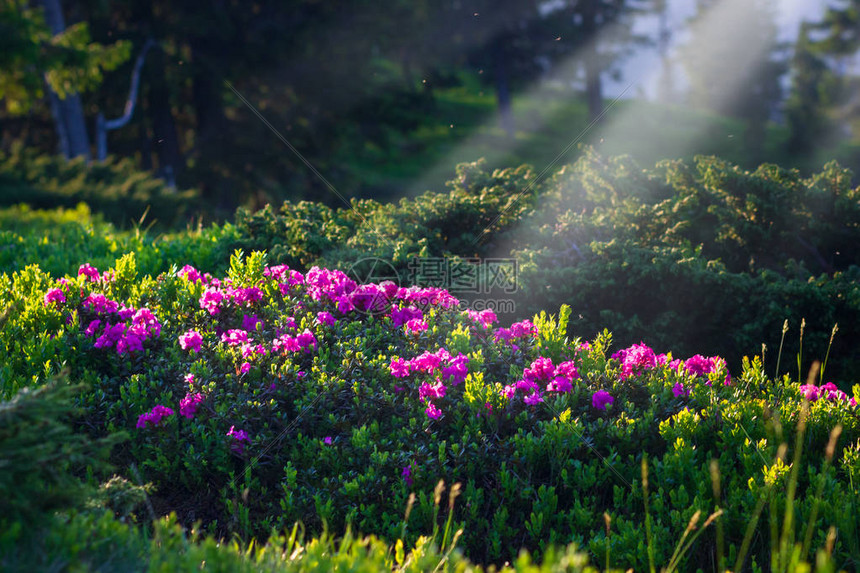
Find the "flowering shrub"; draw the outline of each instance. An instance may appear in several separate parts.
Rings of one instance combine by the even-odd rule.
[[[134,464],[144,480],[154,483],[160,499],[189,523],[201,519],[220,534],[261,535],[301,520],[313,530],[347,525],[394,540],[402,532],[402,510],[413,492],[417,497],[408,528],[433,528],[433,497],[425,495],[440,480],[462,483],[462,501],[456,519],[468,523],[461,547],[481,562],[511,559],[522,545],[534,550],[578,538],[596,554],[604,546],[594,527],[605,510],[625,523],[642,523],[644,509],[637,465],[645,455],[653,462],[655,551],[666,560],[694,511],[714,506],[706,468],[712,457],[720,461],[728,527],[733,528],[754,509],[763,490],[756,483],[779,445],[769,440],[770,417],[778,415],[788,432],[796,422],[805,388],[766,382],[759,358],[731,374],[722,358],[694,355],[682,360],[639,343],[611,353],[608,331],[587,342],[568,333],[570,309],[501,327],[495,314],[457,311],[455,297],[440,289],[401,287],[392,283],[360,285],[340,271],[312,267],[305,274],[283,265],[269,266],[263,253],[235,254],[225,275],[217,278],[187,265],[177,272],[138,278],[133,255],[122,258],[109,272],[86,266],[77,276],[55,279],[32,268],[0,279],[0,304],[21,306],[0,325],[0,336],[9,359],[0,369],[4,379],[27,385],[64,368],[91,387],[79,396],[84,426],[96,433],[131,432],[130,444],[114,452],[113,462],[122,471]],[[825,446],[827,429],[839,422],[848,441],[860,439],[856,404],[824,384],[812,411],[814,428],[804,459],[813,460]],[[613,552],[627,567],[647,568],[639,531],[624,529],[613,535]],[[799,484],[800,504],[811,504],[809,475]],[[849,490],[843,479],[827,495],[840,496]]]

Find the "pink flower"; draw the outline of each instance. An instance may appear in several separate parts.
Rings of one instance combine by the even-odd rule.
[[[140,415],[136,425],[137,428],[144,428],[148,425],[157,426],[167,417],[173,415],[174,411],[170,408],[162,405],[156,405],[150,412]]]
[[[502,341],[509,342],[513,337],[511,330],[507,328],[498,328],[495,333],[494,337],[496,342]]]
[[[674,385],[672,390],[675,397],[689,396],[690,391],[684,388],[683,384],[679,382]]]
[[[620,360],[622,364],[622,370],[620,377],[622,380],[656,367],[658,364],[657,356],[652,349],[643,343],[635,344],[612,355],[612,358]]]
[[[397,378],[400,378],[408,376],[410,372],[410,366],[409,362],[405,361],[400,357],[395,357],[391,359],[389,368],[392,375]]]
[[[551,358],[540,357],[533,361],[530,367],[525,369],[523,376],[524,379],[530,381],[547,381],[552,377],[555,369],[554,369]]]
[[[127,329],[122,336],[116,343],[116,349],[118,354],[130,353],[131,352],[143,350],[143,341],[145,340],[145,336],[135,332],[130,329]]]
[[[125,331],[125,325],[121,323],[113,325],[108,324],[105,328],[101,336],[95,341],[94,346],[96,348],[109,348],[114,346],[122,337]]]
[[[98,314],[113,313],[118,311],[119,305],[114,301],[107,299],[105,295],[95,293],[97,294],[91,294],[83,301],[83,305],[87,310],[91,310]]]
[[[568,378],[561,376],[557,376],[547,385],[546,390],[551,392],[555,392],[566,393],[572,391],[572,384]]]
[[[189,265],[185,265],[178,273],[178,276],[183,277],[190,282],[194,283],[200,281],[202,282],[202,278],[199,272],[193,267]]]
[[[190,330],[179,337],[180,346],[184,350],[190,350],[196,353],[200,351],[202,343],[202,336],[197,330]]]
[[[94,336],[96,331],[97,331],[101,324],[101,320],[96,319],[90,322],[87,327],[84,334],[88,337]]]
[[[554,375],[557,377],[562,377],[570,381],[580,378],[580,376],[574,362],[572,361],[567,361],[558,365],[555,369]]]
[[[323,443],[326,445],[332,445],[332,443],[333,441],[331,436],[327,436],[323,439]]]
[[[467,366],[469,362],[469,358],[461,353],[456,357],[449,359],[448,365],[442,368],[442,379],[451,382],[452,385],[456,386],[464,382],[468,374],[468,370]]]
[[[527,394],[531,394],[538,391],[539,387],[538,383],[533,380],[522,379],[517,381],[515,385],[516,390],[521,390]]]
[[[251,365],[249,362],[245,362],[241,365],[239,370],[241,374],[246,374],[251,369]]]
[[[66,302],[66,298],[62,290],[58,288],[53,288],[48,291],[44,296],[44,300],[43,301],[45,306],[49,306],[50,304],[54,303],[58,305]]]
[[[687,372],[695,376],[706,376],[714,370],[714,364],[712,360],[701,355],[695,355],[684,361],[684,366]]]
[[[422,311],[416,307],[412,306],[404,308],[398,308],[392,309],[390,316],[394,327],[399,327],[415,319],[421,319],[425,316]]]
[[[814,385],[809,384],[800,386],[800,391],[809,402],[815,402],[819,397],[819,388]]]
[[[246,444],[243,442],[250,442],[249,436],[245,430],[236,430],[234,425],[230,429],[226,435],[233,438],[233,443],[231,446],[231,450],[239,454],[243,452]]]
[[[85,275],[90,282],[95,282],[99,280],[100,276],[98,269],[86,263],[79,267],[78,276]]]
[[[533,323],[529,320],[525,320],[520,322],[512,324],[510,330],[513,337],[518,338],[536,336],[537,330]]]
[[[330,312],[322,311],[317,313],[316,323],[320,325],[324,324],[330,327],[332,327],[336,324],[336,320]]]
[[[221,335],[221,342],[231,346],[238,346],[248,342],[248,334],[246,331],[238,329],[231,329]]]
[[[310,330],[306,329],[296,337],[296,341],[301,349],[309,350],[311,347],[316,348],[317,346],[317,341],[313,333]]]
[[[412,319],[406,322],[406,326],[413,334],[417,334],[424,331],[428,330],[428,326],[424,319]]]
[[[539,392],[535,392],[528,395],[524,398],[524,402],[528,405],[532,406],[544,401]]]
[[[221,304],[224,299],[224,295],[222,291],[217,288],[209,287],[203,294],[199,300],[200,307],[206,310],[211,315],[217,315],[221,310]]]
[[[425,410],[426,415],[431,419],[435,420],[439,419],[442,415],[442,411],[437,408],[434,404],[430,403]]]
[[[204,400],[204,396],[199,393],[188,393],[180,402],[180,414],[189,419],[193,418],[196,413],[198,405]]]
[[[413,482],[411,476],[411,466],[405,466],[401,472],[401,476],[406,484],[409,486],[411,486]]]
[[[592,398],[592,403],[593,407],[599,410],[605,410],[607,405],[611,405],[614,401],[614,398],[607,392],[603,390],[598,390],[600,391],[595,392]]]
[[[250,332],[256,331],[258,324],[262,326],[263,322],[256,314],[250,315],[244,314],[242,322],[242,329]]]
[[[425,400],[442,398],[445,396],[447,388],[442,382],[437,380],[435,384],[432,385],[427,382],[424,382],[419,389],[419,399]]]

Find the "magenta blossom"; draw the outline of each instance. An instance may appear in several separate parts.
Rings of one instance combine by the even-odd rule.
[[[492,324],[498,321],[497,316],[493,310],[489,309],[486,309],[482,311],[477,311],[469,310],[463,311],[468,318],[485,328],[490,328]]]
[[[411,475],[411,466],[406,466],[402,469],[401,476],[407,485],[407,486],[411,486],[413,482]]]
[[[322,311],[317,313],[316,324],[320,325],[324,324],[330,327],[335,326],[336,320],[332,314],[326,311]]]
[[[100,276],[99,270],[89,264],[85,263],[79,267],[78,276],[86,276],[89,282],[96,282],[99,280]]]
[[[437,380],[436,384],[431,384],[427,382],[424,382],[419,389],[419,399],[426,400],[442,398],[446,395],[447,388],[442,382]]]
[[[689,396],[690,391],[684,387],[682,383],[679,382],[674,385],[672,390],[675,397]]]
[[[406,328],[414,334],[417,334],[428,330],[428,325],[424,319],[412,319],[406,322]]]
[[[458,356],[450,358],[448,362],[448,365],[442,368],[442,378],[447,381],[450,381],[452,385],[456,386],[464,382],[468,374],[468,368],[469,358],[461,353],[459,353]]]
[[[530,367],[526,368],[523,374],[525,380],[538,382],[539,381],[547,381],[551,379],[555,370],[551,358],[539,357],[531,363]]]
[[[167,417],[173,415],[174,411],[170,408],[162,405],[156,405],[150,412],[140,415],[136,425],[137,428],[144,428],[148,425],[157,426]]]
[[[402,358],[400,357],[395,357],[391,359],[389,368],[392,375],[397,378],[407,377],[410,373],[410,363]]]
[[[331,436],[327,436],[323,439],[323,443],[326,445],[332,445],[333,441]]]
[[[573,361],[561,362],[555,369],[554,374],[555,377],[562,377],[569,381],[580,378],[580,375]]]
[[[204,396],[199,393],[188,393],[180,402],[180,414],[188,419],[192,419],[196,413],[198,405],[204,400]]]
[[[95,319],[90,322],[87,327],[84,334],[88,337],[94,336],[96,331],[97,331],[101,324],[101,320]]]
[[[252,332],[257,330],[257,325],[263,325],[263,321],[255,314],[251,315],[244,314],[242,322],[242,329],[248,331]]]
[[[393,308],[390,315],[394,327],[399,327],[409,322],[414,319],[421,319],[425,316],[422,311],[416,307],[412,306],[409,306],[405,308]]]
[[[524,401],[526,404],[531,406],[536,405],[541,402],[543,402],[543,398],[539,391],[525,396]]]
[[[661,363],[654,351],[644,343],[640,343],[621,350],[612,355],[611,359],[616,359],[621,362],[622,368],[620,379],[623,380],[634,375],[640,374],[647,370],[654,368]]]
[[[202,278],[199,272],[193,267],[189,265],[185,265],[178,273],[178,276],[183,277],[190,282],[194,283],[199,281],[203,282]]]
[[[248,334],[246,331],[239,329],[231,329],[221,335],[221,342],[231,346],[239,346],[248,342],[249,341]]]
[[[91,310],[97,314],[114,313],[119,310],[119,306],[117,302],[110,300],[103,294],[94,293],[89,295],[83,302],[83,306],[88,310]]]
[[[215,315],[221,312],[221,305],[225,297],[223,292],[217,288],[209,287],[203,294],[199,300],[200,307],[206,310],[211,315]]]
[[[230,429],[226,435],[233,438],[233,443],[231,446],[231,450],[240,455],[244,450],[245,442],[250,442],[249,436],[245,430],[236,430],[234,425]]]
[[[179,337],[180,346],[184,350],[190,350],[196,353],[200,351],[202,343],[202,336],[197,330],[190,330]]]
[[[599,410],[605,410],[607,405],[611,405],[614,401],[614,399],[608,392],[603,390],[599,390],[593,394],[592,399],[592,403],[593,407]]]
[[[62,290],[58,288],[55,288],[48,290],[44,297],[44,305],[48,306],[53,303],[58,305],[66,302],[66,298]]]
[[[430,403],[425,410],[426,415],[431,419],[436,420],[442,417],[442,411],[437,408],[434,404]]]
[[[546,390],[552,392],[566,393],[572,391],[572,384],[568,378],[561,376],[557,376],[547,385]]]

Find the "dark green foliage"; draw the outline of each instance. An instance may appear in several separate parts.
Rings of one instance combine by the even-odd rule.
[[[88,163],[82,159],[67,160],[59,156],[39,155],[36,150],[14,145],[9,153],[0,152],[0,208],[25,203],[35,210],[60,207],[73,208],[82,202],[107,220],[122,228],[129,228],[145,221],[145,225],[156,224],[163,229],[181,228],[193,223],[191,219],[201,213],[216,215],[199,202],[199,193],[192,190],[180,191],[168,188],[163,181],[137,169],[131,159],[118,160],[111,158],[104,162]]]
[[[860,233],[860,191],[852,187],[852,174],[832,162],[810,178],[767,164],[750,173],[715,157],[698,157],[694,162],[666,161],[644,170],[628,158],[604,158],[587,149],[582,158],[544,181],[524,167],[490,172],[479,163],[461,165],[448,193],[429,193],[393,206],[358,200],[351,208],[331,209],[308,203],[285,203],[278,213],[269,208],[254,214],[240,211],[235,226],[240,238],[224,246],[268,250],[272,260],[306,268],[314,264],[346,270],[362,259],[375,256],[391,263],[402,281],[417,280],[408,267],[417,258],[515,257],[518,264],[518,294],[492,293],[489,297],[514,300],[517,311],[506,318],[526,318],[541,310],[569,303],[574,310],[574,331],[587,338],[608,327],[623,345],[644,340],[679,352],[721,354],[736,366],[745,354],[758,353],[763,343],[769,348],[768,362],[774,366],[783,322],[788,318],[793,335],[789,348],[796,353],[800,320],[806,318],[808,342],[803,359],[823,359],[833,324],[840,324],[835,344],[841,357],[830,373],[844,380],[860,374],[860,361],[850,341],[860,339],[860,292],[857,285]]]
[[[122,433],[95,440],[73,429],[75,411],[71,401],[81,390],[81,386],[69,386],[59,381],[45,386],[21,389],[11,400],[0,402],[0,504],[0,528],[40,525],[55,511],[80,505],[95,494],[76,474],[86,470],[104,472],[108,467],[105,461],[112,446],[123,439]]]

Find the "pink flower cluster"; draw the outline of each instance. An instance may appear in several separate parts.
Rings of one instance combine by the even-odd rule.
[[[481,311],[466,310],[462,312],[471,320],[486,329],[491,327],[493,323],[497,322],[498,320],[497,316],[493,310],[489,309]]]
[[[831,381],[819,387],[812,384],[805,384],[800,386],[800,391],[809,402],[815,402],[819,399],[823,399],[832,402],[846,403],[852,407],[857,407],[857,401],[853,397],[849,399],[846,393],[842,391]]]
[[[79,267],[78,276],[85,276],[89,282],[111,282],[115,280],[115,271],[107,271],[100,275],[98,269],[89,264],[84,264]]]
[[[55,288],[48,290],[44,297],[43,301],[45,306],[48,306],[52,304],[60,305],[66,303],[66,298],[64,292],[59,288]]]
[[[309,329],[305,329],[303,332],[295,336],[284,334],[272,341],[272,352],[277,353],[286,351],[287,352],[309,351],[318,347],[318,343],[316,337]]]
[[[495,335],[495,340],[509,342],[513,339],[529,339],[534,337],[538,334],[536,328],[530,320],[525,320],[520,322],[512,324],[510,328],[497,328]]]
[[[614,401],[614,398],[607,391],[603,390],[599,390],[593,394],[592,399],[592,406],[599,410],[605,410],[607,405],[611,405]]]
[[[538,357],[523,371],[523,378],[515,383],[504,387],[502,394],[510,400],[520,391],[524,393],[524,402],[529,405],[534,405],[543,401],[542,385],[546,383],[545,390],[549,392],[566,393],[572,391],[572,381],[581,377],[573,361],[566,361],[554,366],[550,358]]]
[[[414,320],[421,320],[424,318],[424,314],[421,310],[414,306],[409,306],[404,308],[395,308],[391,310],[390,317],[393,323],[393,326],[397,328]]]
[[[233,438],[233,442],[231,446],[231,450],[238,454],[243,453],[245,445],[250,442],[250,438],[245,430],[236,430],[234,425],[230,429],[226,435]]]
[[[446,397],[447,389],[446,382],[453,386],[457,386],[465,381],[468,374],[468,357],[460,353],[456,356],[452,356],[446,349],[441,348],[434,352],[426,351],[420,355],[407,361],[399,357],[395,357],[391,360],[389,368],[392,375],[397,378],[403,378],[413,374],[436,374],[433,383],[424,381],[419,388],[419,399],[428,405],[425,410],[426,415],[432,419],[439,419],[442,415],[442,411],[431,401]]]
[[[183,350],[190,350],[196,353],[200,352],[202,344],[202,336],[197,330],[190,330],[179,337],[180,345]]]
[[[174,412],[171,408],[161,405],[156,405],[150,412],[140,415],[136,425],[137,428],[144,428],[148,425],[159,426],[164,419],[174,414]]]
[[[331,327],[335,326],[336,320],[332,314],[326,311],[322,311],[317,313],[317,315],[315,323],[319,325],[325,325]]]
[[[124,306],[120,308],[117,302],[107,299],[103,294],[91,294],[83,301],[82,306],[88,312],[92,312],[101,317],[90,321],[84,332],[87,337],[94,337],[104,324],[103,330],[94,343],[94,347],[99,349],[116,347],[118,355],[143,350],[143,343],[150,339],[159,337],[161,332],[161,325],[153,313],[147,308],[134,309]]]
[[[192,283],[199,282],[206,285],[208,281],[208,277],[205,277],[199,273],[199,271],[190,265],[185,265],[177,274]]]
[[[180,414],[189,419],[193,418],[200,403],[204,400],[204,396],[199,393],[187,393],[185,397],[180,402]]]
[[[657,355],[652,349],[643,343],[639,343],[618,351],[611,356],[612,359],[621,361],[622,370],[619,379],[624,380],[632,376],[637,375],[666,363],[668,357],[664,354]]]

